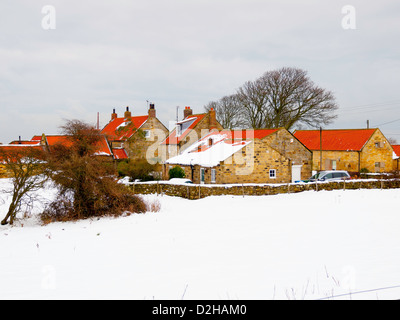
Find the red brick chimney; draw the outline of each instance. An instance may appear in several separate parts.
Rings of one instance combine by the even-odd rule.
[[[124,117],[125,121],[131,121],[132,114],[131,113],[129,110],[129,105],[128,107],[127,105],[126,110],[124,114]]]
[[[186,106],[184,110],[184,119],[185,119],[193,114],[193,110],[188,106]]]
[[[211,108],[209,112],[209,126],[210,130],[215,129],[217,128],[216,113],[214,109],[215,108]]]
[[[156,113],[155,106],[154,104],[150,104],[148,112],[149,117],[155,118],[156,117]]]
[[[113,109],[113,113],[111,115],[111,120],[113,120],[117,118],[118,116],[115,109]]]

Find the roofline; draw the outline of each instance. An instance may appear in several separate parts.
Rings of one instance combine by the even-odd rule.
[[[364,128],[356,129],[358,128],[354,128],[352,129],[322,129],[322,131],[351,131],[370,130],[374,130],[374,131],[378,129],[379,131],[379,128]],[[307,132],[314,131],[320,131],[320,129],[309,129],[305,130],[296,130],[292,133],[300,132],[309,131]]]

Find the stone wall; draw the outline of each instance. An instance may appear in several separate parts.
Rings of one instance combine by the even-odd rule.
[[[288,193],[296,193],[305,191],[340,190],[375,189],[389,189],[400,188],[400,179],[392,180],[358,180],[323,183],[293,184],[258,185],[254,184],[230,185],[197,185],[193,184],[181,185],[175,185],[164,182],[152,183],[136,183],[129,186],[132,191],[137,194],[160,194],[179,197],[194,200],[204,198],[209,196],[232,195],[243,196],[248,195],[253,196],[272,195]]]

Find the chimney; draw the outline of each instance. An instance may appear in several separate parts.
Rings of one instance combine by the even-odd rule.
[[[117,118],[118,116],[115,109],[113,109],[113,113],[111,115],[111,120],[113,120]]]
[[[156,113],[155,106],[154,104],[150,104],[148,112],[149,116],[150,117],[154,118],[156,117]]]
[[[209,112],[209,128],[210,130],[214,129],[218,129],[217,128],[216,113],[214,109],[215,108],[211,108]]]
[[[184,119],[185,119],[193,114],[193,110],[188,106],[186,106],[184,110]]]
[[[210,137],[208,141],[208,145],[210,148],[213,144],[213,139],[211,138]]]
[[[129,110],[129,105],[128,107],[127,105],[126,110],[124,114],[125,121],[131,121],[131,116],[132,118],[131,112]]]

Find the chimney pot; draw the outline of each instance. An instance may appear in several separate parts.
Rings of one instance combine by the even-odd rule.
[[[125,121],[129,121],[128,120],[130,121],[132,116],[130,111],[129,110],[129,106],[126,107],[126,112],[124,114]]]
[[[209,112],[209,126],[210,130],[215,129],[217,128],[216,113],[214,109],[215,108],[211,108]]]
[[[155,104],[150,104],[148,112],[149,116],[150,117],[155,118],[156,116]]]
[[[116,111],[114,107],[113,112],[111,115],[111,120],[113,120],[117,118],[118,117]]]
[[[188,106],[186,106],[184,110],[184,119],[192,115],[193,114],[193,110]]]

